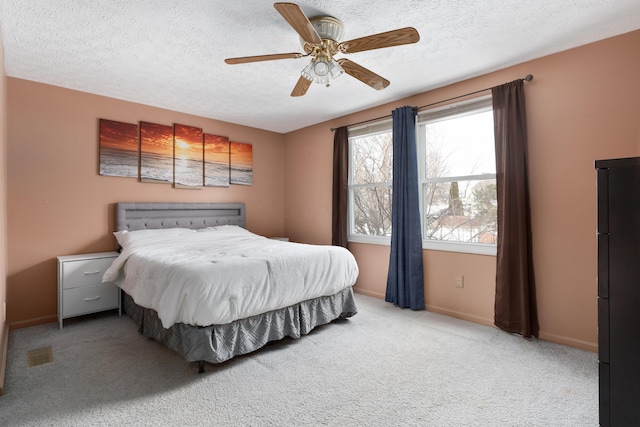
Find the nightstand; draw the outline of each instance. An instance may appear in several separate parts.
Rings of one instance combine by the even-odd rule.
[[[61,256],[57,257],[58,263],[58,315],[61,330],[63,326],[63,319],[116,308],[121,316],[120,289],[112,282],[102,282],[103,275],[118,255],[118,252],[103,252],[78,255]]]

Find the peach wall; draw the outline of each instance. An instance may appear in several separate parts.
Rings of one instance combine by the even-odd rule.
[[[534,80],[525,84],[529,133],[529,167],[532,213],[534,270],[536,278],[541,338],[592,350],[597,348],[595,203],[596,195],[594,160],[640,155],[640,73],[640,30],[549,56],[304,129],[285,135],[285,214],[286,234],[295,240],[329,244],[331,240],[332,128],[386,115],[396,107],[404,105],[420,106],[534,74]],[[425,296],[428,309],[483,323],[492,324],[495,287],[495,257],[431,251],[424,251],[425,273]],[[389,252],[388,247],[362,244],[351,244],[361,270],[356,289],[361,292],[380,297],[384,296]],[[461,289],[455,287],[455,274],[465,274],[465,286]]]
[[[7,78],[8,98],[8,240],[9,250],[7,276],[8,321],[13,328],[57,319],[57,301],[56,256],[63,255],[113,250],[115,241],[110,233],[114,228],[114,203],[121,201],[192,202],[245,202],[247,209],[247,225],[250,230],[265,235],[284,235],[284,148],[281,134],[246,127],[13,78]],[[145,121],[169,125],[177,123],[200,127],[206,132],[227,136],[236,141],[253,143],[253,186],[233,185],[227,188],[207,188],[199,190],[174,189],[170,184],[142,183],[130,178],[98,176],[98,118],[134,123]]]

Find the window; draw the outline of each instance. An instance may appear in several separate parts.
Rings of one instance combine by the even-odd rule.
[[[495,162],[495,149],[491,97],[418,113],[417,125],[418,170],[420,178],[420,204],[422,223],[423,248],[489,254],[495,254],[497,233],[497,202]],[[391,231],[392,167],[392,124],[390,120],[374,125],[350,130],[349,231],[349,241],[389,244]]]
[[[348,218],[350,240],[378,243],[388,243],[391,235],[392,162],[392,125],[391,121],[376,124],[374,127],[367,127],[350,131],[349,144],[350,155],[349,170],[349,211]]]
[[[497,201],[494,133],[491,97],[467,103],[419,113],[417,137],[419,163],[423,243],[425,248],[494,254],[497,238]]]

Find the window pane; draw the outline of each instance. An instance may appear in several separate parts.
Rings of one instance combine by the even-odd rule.
[[[384,186],[382,187],[366,187],[354,188],[352,192],[353,208],[353,233],[356,234],[372,236],[391,236],[391,198],[392,186]]]
[[[351,155],[352,183],[354,184],[391,182],[392,178],[392,134],[390,131],[351,139]]]
[[[431,183],[423,184],[424,208],[424,239],[476,243],[490,243],[495,244],[497,240],[497,195],[495,178],[489,180]]]
[[[425,166],[426,178],[466,176],[484,174],[495,174],[495,149],[492,111],[453,117],[425,124],[422,128],[425,133],[426,147]]]

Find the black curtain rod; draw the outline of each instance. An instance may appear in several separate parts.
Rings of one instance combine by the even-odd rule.
[[[424,108],[429,107],[450,101],[465,97],[486,91],[490,90],[497,86],[490,87],[450,98],[432,103],[415,108],[418,110],[420,110]],[[392,115],[386,115],[379,117],[375,118],[354,123],[346,126],[346,127],[350,127],[376,121],[388,118]],[[526,81],[531,81],[533,78],[533,74],[529,74],[521,80]],[[334,131],[338,128],[332,128],[329,130]]]

